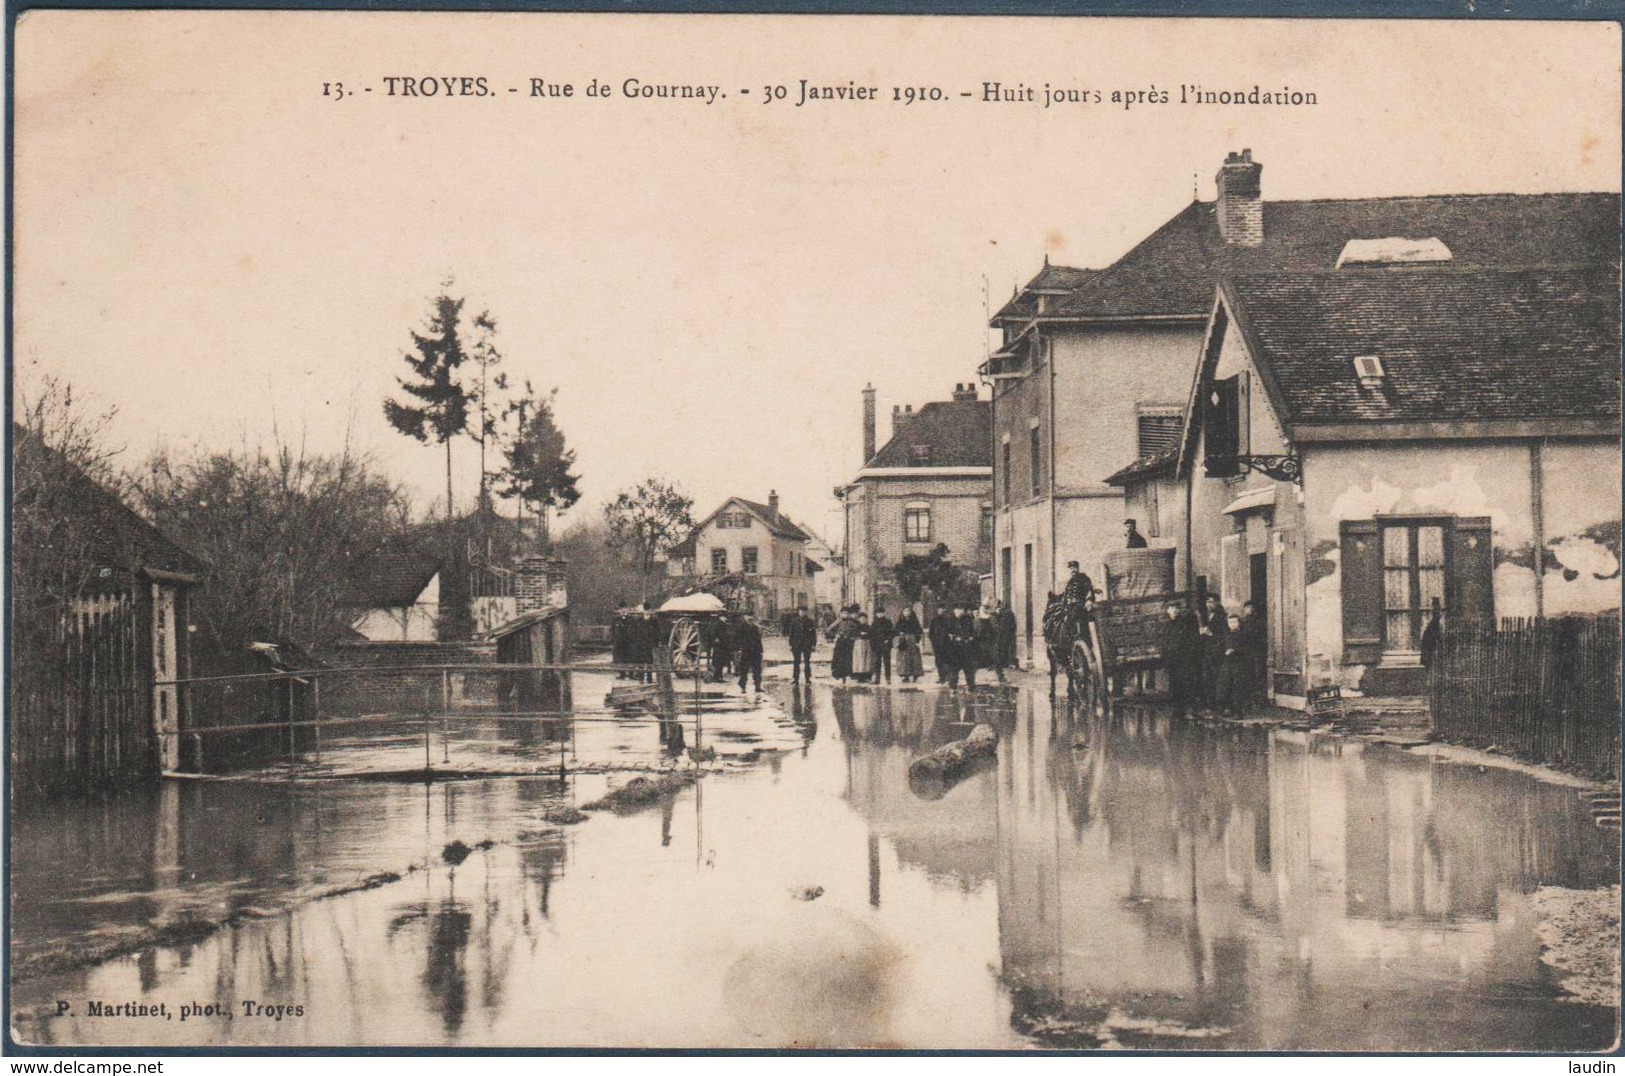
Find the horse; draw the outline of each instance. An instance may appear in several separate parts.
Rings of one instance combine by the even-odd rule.
[[[1074,625],[1071,612],[1063,600],[1063,596],[1050,592],[1047,597],[1042,623],[1050,675],[1050,697],[1054,697],[1057,671],[1066,671],[1069,698],[1075,696],[1081,684],[1102,675],[1092,640],[1080,636]]]

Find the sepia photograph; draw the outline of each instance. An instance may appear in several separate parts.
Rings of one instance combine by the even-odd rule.
[[[1604,21],[158,9],[12,11],[5,1051],[430,1051],[1564,1054],[1592,1064],[1621,1038],[1621,25]]]

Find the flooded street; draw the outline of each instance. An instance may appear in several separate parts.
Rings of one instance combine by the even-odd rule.
[[[43,971],[13,986],[13,1021],[20,1039],[41,1044],[1025,1048],[1396,1050],[1602,1050],[1615,1041],[1616,1009],[1565,1000],[1558,973],[1542,961],[1536,891],[1601,889],[1619,883],[1618,847],[1573,790],[1521,775],[1303,733],[1173,722],[1160,709],[1123,705],[1106,718],[1078,715],[1025,688],[964,693],[819,685],[798,693],[780,680],[753,702],[713,694],[702,700],[711,771],[698,783],[643,810],[591,813],[581,825],[552,824],[544,815],[592,801],[663,758],[653,725],[579,721],[573,735],[527,744],[497,728],[430,742],[434,761],[503,775],[431,784],[354,779],[183,782],[13,821],[13,963],[45,969],[61,946],[187,920],[227,922],[219,931],[70,971]],[[949,787],[910,788],[909,762],[979,723],[998,730],[998,759]],[[423,762],[423,742],[404,731],[392,742],[331,742],[324,764],[341,772],[395,769],[392,752]],[[93,1003],[164,1005],[154,1016],[91,1016]],[[578,699],[602,697],[609,678],[577,685]],[[453,840],[474,850],[454,866],[441,853]]]

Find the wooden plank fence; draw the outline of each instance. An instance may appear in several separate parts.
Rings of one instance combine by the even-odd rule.
[[[25,626],[14,636],[10,674],[12,752],[14,788],[20,798],[156,775],[156,739],[150,718],[149,681],[143,662],[145,623],[133,594],[117,593],[76,600],[55,617],[54,638],[27,639]]]
[[[1497,630],[1446,627],[1431,681],[1431,699],[1436,729],[1443,738],[1483,746],[1493,745],[1510,754],[1596,777],[1619,779],[1621,622],[1618,615],[1554,618],[1504,618]]]

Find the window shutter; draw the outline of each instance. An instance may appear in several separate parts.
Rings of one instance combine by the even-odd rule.
[[[1203,434],[1205,445],[1205,469],[1208,477],[1230,477],[1239,472],[1234,463],[1216,463],[1216,458],[1235,456],[1239,451],[1237,416],[1239,398],[1237,378],[1213,381],[1204,400]]]
[[[1375,521],[1346,521],[1341,524],[1341,585],[1344,662],[1348,664],[1372,664],[1378,661],[1381,653],[1383,600],[1381,554],[1378,528]]]
[[[1451,544],[1450,590],[1447,594],[1448,611],[1455,624],[1489,628],[1494,626],[1493,585],[1493,557],[1491,523],[1490,517],[1462,517],[1455,521]]]
[[[1241,604],[1246,600],[1250,590],[1249,565],[1244,534],[1230,534],[1221,538],[1221,579],[1220,592],[1221,602],[1228,613],[1239,614]]]

